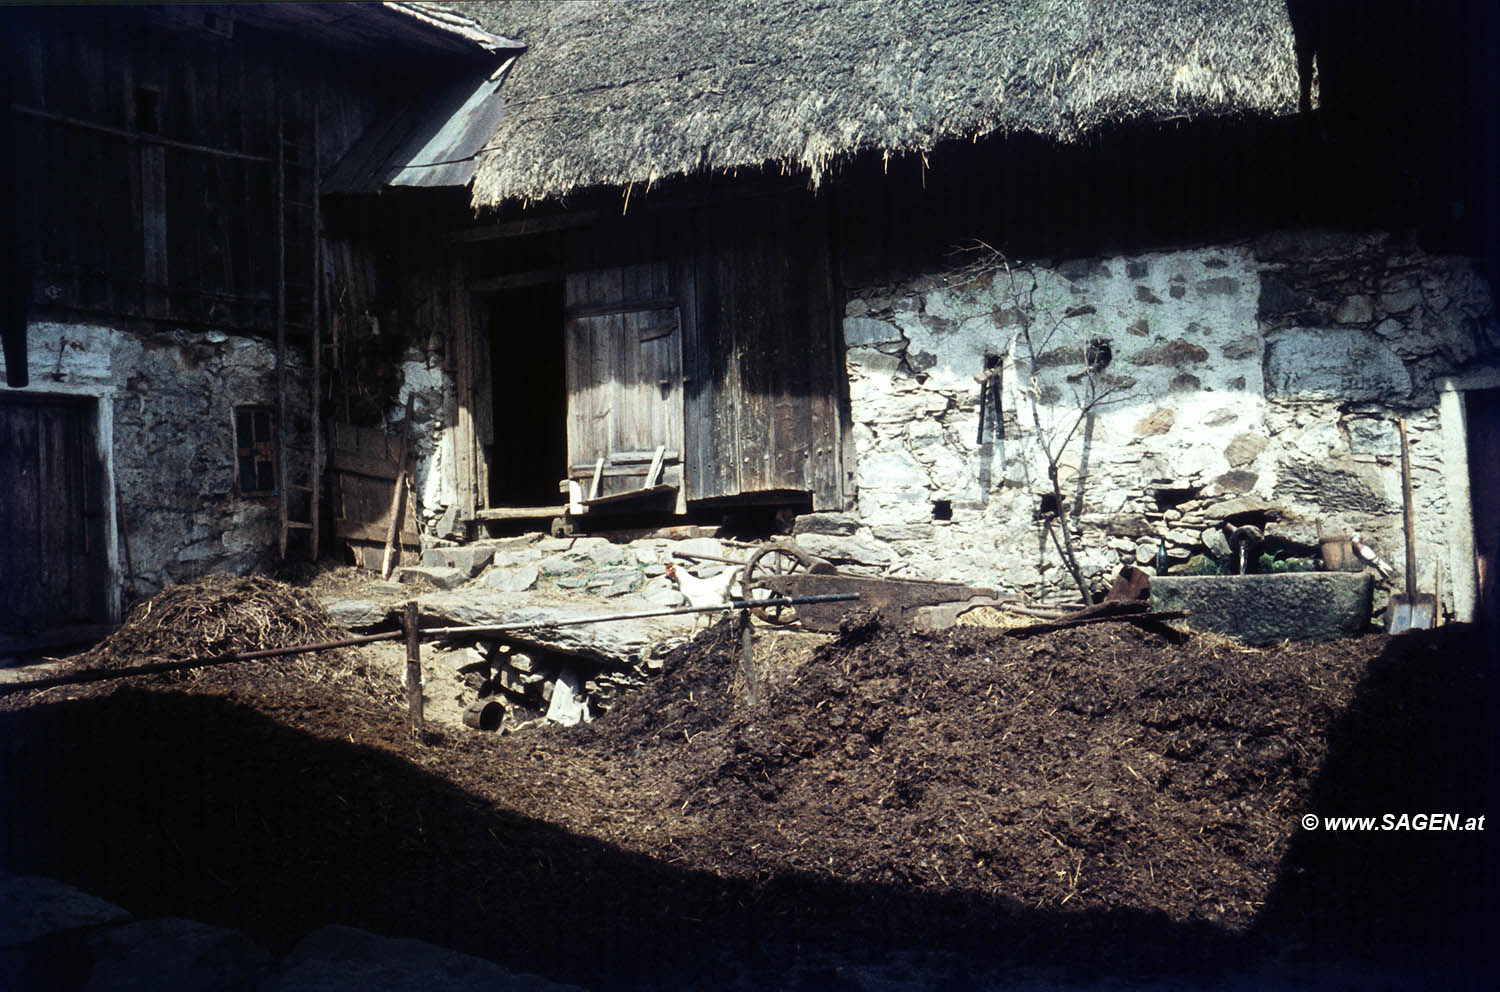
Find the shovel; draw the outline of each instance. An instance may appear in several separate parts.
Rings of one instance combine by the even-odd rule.
[[[1393,634],[1413,629],[1428,629],[1435,625],[1437,610],[1436,596],[1429,594],[1417,594],[1416,589],[1416,558],[1414,544],[1413,504],[1408,441],[1405,421],[1403,417],[1398,422],[1401,441],[1401,459],[1404,533],[1406,550],[1405,594],[1391,594],[1386,611],[1386,631]]]

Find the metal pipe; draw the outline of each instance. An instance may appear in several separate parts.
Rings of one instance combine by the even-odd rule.
[[[486,697],[478,700],[466,708],[462,718],[466,726],[488,732],[498,730],[503,720],[504,710],[500,703],[492,697]]]

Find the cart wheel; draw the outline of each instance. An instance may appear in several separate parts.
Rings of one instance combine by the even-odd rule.
[[[754,601],[756,589],[770,596],[776,593],[765,584],[766,577],[814,572],[821,562],[795,544],[788,542],[778,542],[760,548],[747,561],[741,576],[741,589],[744,599]],[[784,625],[792,623],[796,618],[795,608],[788,606],[752,607],[753,613],[767,622]]]

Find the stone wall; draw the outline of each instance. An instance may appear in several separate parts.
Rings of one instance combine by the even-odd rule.
[[[276,394],[275,353],[272,342],[213,330],[129,331],[99,324],[38,322],[28,328],[30,384],[23,392],[91,397],[97,401],[97,430],[108,490],[118,501],[128,557],[114,519],[114,499],[110,499],[111,569],[141,597],[167,585],[217,571],[242,573],[272,560],[279,532],[275,496],[240,496],[236,490],[233,409],[242,404],[274,406]],[[305,422],[308,391],[301,363],[292,367],[292,395],[298,423]],[[291,445],[292,458],[309,458],[310,440],[301,433],[279,439]]]
[[[1264,522],[1279,539],[1313,544],[1318,533],[1359,532],[1399,569],[1402,557],[1397,417],[1406,416],[1411,436],[1421,586],[1430,590],[1451,529],[1470,522],[1449,520],[1438,412],[1441,377],[1500,367],[1500,337],[1489,287],[1466,259],[1430,256],[1387,237],[1291,232],[1242,243],[1002,269],[987,264],[895,285],[850,288],[844,321],[857,463],[857,512],[852,520],[802,520],[799,528],[827,554],[893,574],[964,580],[1043,597],[1072,587],[1045,532],[1048,448],[1058,453],[1064,512],[1078,541],[1080,562],[1093,585],[1104,585],[1123,563],[1153,566],[1161,550],[1179,571],[1193,555],[1223,556],[1224,520]],[[989,366],[999,369],[1002,416],[979,435],[980,379]],[[1101,399],[1084,416],[1091,383]],[[1020,332],[1029,325],[1035,355]]]

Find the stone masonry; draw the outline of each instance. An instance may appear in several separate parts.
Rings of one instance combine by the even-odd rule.
[[[279,533],[275,496],[246,496],[236,492],[234,408],[240,405],[274,406],[276,393],[274,344],[264,339],[214,330],[170,329],[134,332],[99,324],[38,322],[27,329],[31,384],[24,392],[92,398],[95,402],[95,420],[112,518],[116,500],[129,557],[123,551],[120,530],[113,527],[112,569],[131,593],[144,598],[166,585],[217,571],[244,573],[271,560]],[[294,412],[305,414],[309,393],[304,365],[295,362],[289,379]],[[310,438],[281,437],[300,458],[311,450]]]
[[[851,526],[824,541],[861,545],[862,559],[889,574],[963,580],[1036,596],[1066,594],[1072,586],[1041,522],[1049,507],[1045,447],[1059,452],[1062,499],[1090,583],[1102,587],[1123,563],[1152,568],[1162,552],[1177,571],[1194,555],[1224,556],[1224,521],[1261,523],[1276,537],[1313,546],[1318,533],[1360,532],[1391,562],[1402,560],[1397,417],[1406,416],[1411,437],[1420,586],[1431,589],[1448,528],[1470,524],[1446,519],[1436,382],[1442,376],[1500,367],[1500,334],[1489,288],[1467,259],[1430,256],[1390,238],[1290,231],[1251,242],[1023,267],[947,273],[895,285],[851,288],[844,321],[857,463],[857,509]],[[998,368],[1002,414],[979,437],[980,376]],[[1104,399],[1082,418],[1091,377]],[[1036,355],[1030,354],[1020,330],[1028,318]]]

